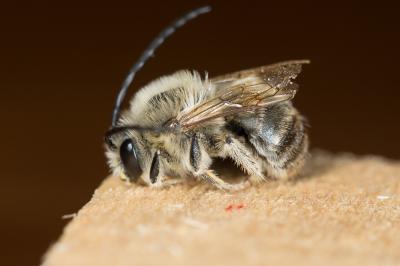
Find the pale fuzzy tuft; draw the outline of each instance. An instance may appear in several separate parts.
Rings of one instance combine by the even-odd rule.
[[[178,113],[191,107],[213,95],[212,86],[207,79],[203,80],[198,72],[195,71],[191,72],[186,70],[182,70],[170,75],[162,77],[150,83],[138,91],[131,101],[129,110],[125,112],[120,120],[121,125],[157,126],[171,118],[176,117]],[[154,97],[162,93],[169,93],[170,98],[158,100]],[[148,103],[151,101],[155,103],[153,106]]]
[[[111,169],[113,177],[114,176],[122,176],[122,175],[124,172],[122,165],[121,165],[119,153],[116,152],[111,150],[107,147],[106,148],[106,156],[109,167]]]

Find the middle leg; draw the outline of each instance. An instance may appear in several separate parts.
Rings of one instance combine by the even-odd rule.
[[[189,155],[189,160],[191,167],[191,171],[194,176],[206,181],[210,183],[220,189],[227,190],[239,190],[245,188],[249,183],[247,180],[243,182],[236,184],[232,184],[225,182],[222,178],[218,177],[215,171],[208,169],[212,161],[208,154],[203,147],[203,145],[199,142],[199,138],[196,134],[192,136]],[[219,145],[215,145],[214,148],[222,146]]]

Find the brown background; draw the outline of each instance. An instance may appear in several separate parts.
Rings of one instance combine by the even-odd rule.
[[[112,107],[119,86],[130,66],[156,34],[175,17],[192,8],[204,5],[204,1],[169,1],[169,5],[151,1],[120,3],[53,4],[49,1],[20,3],[1,8],[0,83],[1,103],[2,176],[0,189],[1,225],[1,260],[3,265],[35,265],[50,244],[57,239],[66,221],[60,220],[62,215],[75,212],[89,199],[94,189],[108,173],[102,149],[103,134],[110,124]],[[158,76],[184,68],[195,69],[215,75],[283,60],[305,58],[311,59],[312,65],[306,66],[299,80],[301,87],[294,104],[309,118],[312,145],[334,151],[350,151],[359,154],[381,154],[391,158],[400,158],[399,146],[399,103],[400,89],[398,85],[400,55],[398,5],[382,1],[370,5],[364,2],[337,1],[331,5],[300,1],[293,5],[285,1],[281,6],[271,1],[238,3],[215,1],[213,12],[192,22],[172,37],[138,75],[131,92]]]

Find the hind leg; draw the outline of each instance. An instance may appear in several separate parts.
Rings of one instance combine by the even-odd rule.
[[[219,177],[217,175],[214,170],[208,170],[203,173],[197,176],[206,181],[218,188],[224,190],[230,191],[234,191],[241,190],[247,187],[250,184],[246,181],[245,181],[235,184],[231,184],[226,182]]]
[[[227,136],[225,139],[225,143],[223,146],[223,154],[228,157],[229,157],[250,176],[250,181],[258,183],[265,180],[263,173],[263,164],[261,160],[255,156],[253,152],[236,138],[232,136]]]
[[[215,171],[208,169],[211,164],[211,159],[205,150],[198,136],[194,134],[191,140],[189,156],[189,162],[191,167],[190,171],[193,176],[198,178],[204,180],[209,183],[220,189],[231,191],[239,190],[245,188],[249,183],[246,181],[236,184],[231,184],[226,182],[217,175]]]

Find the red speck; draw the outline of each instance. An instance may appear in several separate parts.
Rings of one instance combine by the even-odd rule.
[[[238,206],[236,207],[238,210],[244,208],[244,204],[238,204],[240,205],[236,205]]]
[[[234,206],[231,204],[229,205],[225,208],[225,211],[229,211],[228,212],[232,211]]]
[[[234,210],[234,209],[239,210],[244,208],[245,207],[244,204],[239,204],[237,205],[232,204],[228,205],[225,209],[225,211],[230,212]]]

